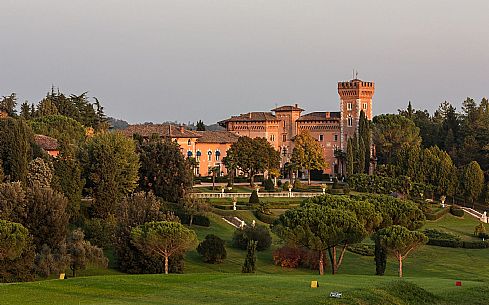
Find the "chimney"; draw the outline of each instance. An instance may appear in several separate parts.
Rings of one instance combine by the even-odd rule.
[[[184,126],[182,125],[179,126],[179,130],[182,134],[184,131]]]
[[[330,118],[330,112],[326,112],[326,118]]]
[[[249,115],[249,119],[253,118],[252,117],[252,113],[250,112],[247,114]]]
[[[296,102],[295,107],[298,108],[298,104]]]

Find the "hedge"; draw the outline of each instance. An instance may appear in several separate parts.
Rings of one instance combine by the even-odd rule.
[[[211,207],[210,210],[211,212],[220,216],[238,216],[238,215],[237,211],[231,210],[223,210],[213,207]]]
[[[429,238],[427,245],[428,244],[429,245],[442,247],[459,248],[463,248],[463,244],[465,243],[459,240],[439,239],[435,239]]]
[[[225,210],[233,210],[233,205],[214,205],[212,206],[218,209]],[[242,205],[236,205],[236,209],[239,210],[248,210],[252,208],[250,206]]]
[[[440,219],[442,217],[448,213],[450,209],[449,207],[445,207],[445,208],[440,211],[439,211],[435,213],[425,213],[425,216],[427,220],[431,220],[432,221]]]
[[[259,220],[265,223],[269,224],[273,224],[276,219],[278,219],[278,217],[277,216],[265,214],[259,211],[255,211],[255,213],[254,213],[258,220]]]
[[[375,246],[372,244],[368,244],[358,243],[360,244],[356,244],[350,245],[347,249],[348,251],[354,253],[364,256],[374,256],[375,254]]]
[[[196,215],[193,217],[193,221],[192,224],[200,226],[209,227],[210,225],[210,221],[208,217],[204,215]],[[190,222],[190,216],[187,214],[179,212],[176,212],[175,215],[177,215],[179,217],[182,224],[189,224]]]
[[[463,217],[464,215],[464,210],[462,210],[462,209],[451,206],[450,209],[450,213],[455,216],[459,217]]]

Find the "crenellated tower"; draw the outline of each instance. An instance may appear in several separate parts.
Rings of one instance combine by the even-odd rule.
[[[373,116],[372,107],[372,100],[375,90],[375,86],[374,82],[365,82],[356,78],[349,81],[343,82],[338,82],[338,93],[340,97],[340,110],[341,114],[340,127],[340,143],[342,151],[346,151],[347,139],[355,134],[358,130],[359,119],[361,110],[363,110],[367,118],[371,120]]]

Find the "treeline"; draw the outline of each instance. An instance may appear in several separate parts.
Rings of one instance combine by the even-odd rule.
[[[7,117],[0,117],[0,282],[31,280],[70,270],[73,276],[91,263],[108,266],[102,249],[113,249],[120,271],[134,273],[183,272],[183,250],[172,255],[167,266],[162,261],[149,254],[144,247],[137,247],[131,236],[133,229],[150,222],[167,221],[179,223],[181,219],[188,222],[207,223],[196,216],[206,209],[205,203],[186,196],[191,185],[192,177],[191,164],[181,153],[177,143],[155,137],[146,141],[139,137],[132,139],[115,132],[108,132],[108,126],[102,107],[97,100],[90,104],[86,94],[66,96],[54,90],[36,105],[23,104],[19,115],[16,111],[16,97],[14,93],[0,100],[0,110],[7,113]],[[42,134],[55,138],[58,143],[59,155],[54,159],[36,144],[33,134]]]
[[[398,192],[409,196],[430,198],[444,196],[455,198],[474,204],[476,202],[489,203],[489,186],[486,182],[489,168],[489,101],[484,98],[478,105],[473,99],[467,98],[463,103],[462,112],[457,112],[455,107],[447,102],[442,103],[434,114],[430,115],[428,111],[416,110],[409,104],[406,110],[399,110],[399,114],[384,114],[376,116],[368,125],[376,151],[377,164],[373,177],[365,177],[358,175],[366,172],[360,164],[365,164],[365,147],[356,135],[349,141],[346,156],[347,170],[352,186],[358,190],[380,193]],[[366,134],[360,124],[359,135]]]

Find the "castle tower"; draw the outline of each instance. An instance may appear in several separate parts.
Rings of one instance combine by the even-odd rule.
[[[348,138],[354,135],[358,130],[359,119],[361,110],[363,110],[367,118],[371,120],[373,116],[372,107],[372,98],[374,94],[375,88],[374,82],[365,82],[356,78],[349,81],[343,82],[338,82],[338,93],[340,97],[340,110],[341,114],[340,129],[341,130],[340,141],[341,148],[344,152],[347,148],[347,142]]]
[[[283,106],[270,110],[274,112],[277,119],[280,120],[280,128],[279,143],[281,155],[281,165],[285,164],[286,162],[290,161],[293,145],[292,139],[297,135],[297,130],[296,121],[300,118],[301,114],[304,110],[299,108],[298,104],[291,106]]]

